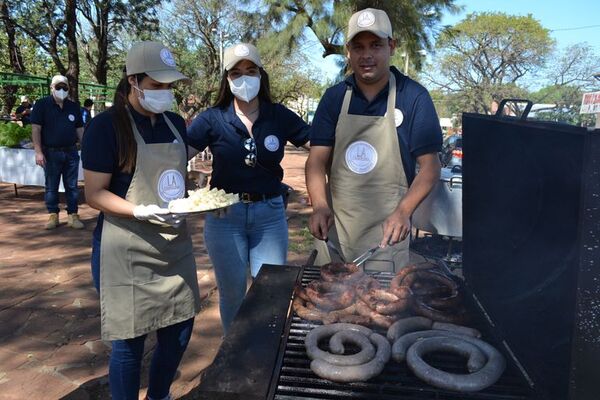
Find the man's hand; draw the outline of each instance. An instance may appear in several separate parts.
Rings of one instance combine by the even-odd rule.
[[[387,217],[383,224],[383,237],[379,247],[385,248],[388,245],[393,245],[407,238],[411,231],[410,216],[397,208],[394,212]]]
[[[328,208],[318,208],[314,209],[309,219],[309,228],[312,235],[316,238],[320,240],[325,240],[327,237],[329,229],[334,222],[333,215],[330,209]]]
[[[182,223],[186,216],[185,214],[173,214],[166,208],[162,208],[157,205],[154,204],[150,205],[138,205],[134,207],[133,212],[134,217],[139,220],[150,221],[148,222],[159,224],[168,225],[176,228]]]
[[[36,150],[35,155],[35,161],[37,165],[45,169],[46,161],[44,154],[41,152],[37,152]]]

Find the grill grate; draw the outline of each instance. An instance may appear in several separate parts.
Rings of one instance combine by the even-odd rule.
[[[421,381],[410,371],[405,363],[399,364],[390,359],[381,375],[366,382],[349,383],[336,383],[320,378],[310,370],[310,360],[305,353],[304,338],[309,331],[318,325],[301,319],[294,315],[292,317],[283,353],[279,375],[274,393],[274,400],[302,399],[307,400],[368,399],[387,400],[420,400],[522,400],[534,398],[531,390],[514,366],[509,364],[506,371],[497,383],[483,391],[474,393],[459,393],[435,388]],[[425,359],[433,365],[451,372],[466,373],[464,360],[457,356],[446,354],[433,354]],[[302,285],[319,278],[319,267],[305,267],[302,279]],[[393,274],[380,273],[375,276],[384,286],[388,286]]]

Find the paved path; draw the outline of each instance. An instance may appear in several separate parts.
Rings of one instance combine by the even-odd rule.
[[[79,213],[87,228],[78,232],[65,226],[66,214],[60,214],[61,224],[55,231],[43,230],[47,217],[43,201],[43,187],[19,187],[19,197],[15,197],[12,184],[0,184],[0,326],[0,400],[46,399],[108,399],[107,370],[109,347],[100,340],[99,305],[98,296],[92,285],[89,264],[91,250],[90,243],[97,213],[86,204],[81,204]],[[197,385],[199,375],[212,361],[221,342],[222,334],[218,309],[218,295],[211,265],[202,241],[202,219],[190,219],[203,307],[196,320],[193,335],[172,388],[174,398],[181,397]],[[289,150],[284,161],[285,181],[297,190],[298,194],[288,213],[307,213],[306,190],[304,184],[304,164],[307,154],[305,150]],[[289,263],[300,264],[308,254],[290,254]],[[149,335],[146,346],[145,367],[154,344],[153,336]],[[142,387],[147,385],[145,372],[142,376]],[[146,392],[142,388],[140,398]]]

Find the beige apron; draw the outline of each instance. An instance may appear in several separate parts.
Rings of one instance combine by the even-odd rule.
[[[376,116],[353,115],[348,113],[353,88],[348,88],[345,94],[339,119],[336,128],[332,162],[328,178],[328,200],[334,215],[334,224],[328,234],[329,239],[342,253],[346,261],[350,262],[366,250],[377,245],[381,241],[383,234],[383,222],[395,209],[408,187],[401,156],[395,122],[396,83],[394,74],[390,73],[386,115],[382,117]],[[397,271],[408,263],[408,250],[409,240],[407,239],[397,244],[380,250],[363,266],[368,271]],[[331,253],[323,241],[316,240],[315,245],[319,253],[315,264],[320,265],[337,259],[335,253]]]
[[[177,228],[105,214],[101,242],[100,290],[102,339],[107,340],[134,338],[155,330],[192,318],[199,311],[200,301],[192,243],[185,221]],[[183,197],[185,190],[186,157],[185,145],[179,133],[165,114],[165,121],[177,139],[177,143],[145,144],[130,114],[131,123],[137,146],[136,168],[125,199],[134,204],[155,204],[165,207],[170,199]]]

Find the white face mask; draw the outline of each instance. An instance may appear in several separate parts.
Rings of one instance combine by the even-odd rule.
[[[230,89],[233,95],[240,100],[245,102],[249,102],[257,96],[259,92],[260,88],[260,77],[243,75],[242,76],[233,80],[229,80]]]
[[[159,114],[171,109],[174,101],[174,96],[172,90],[168,89],[164,89],[150,90],[146,89],[142,90],[135,86],[133,87],[144,95],[139,97],[138,97],[141,107],[150,112],[155,114]]]
[[[54,96],[56,99],[61,101],[67,98],[68,94],[68,91],[61,89],[57,90],[54,90],[53,92]]]

